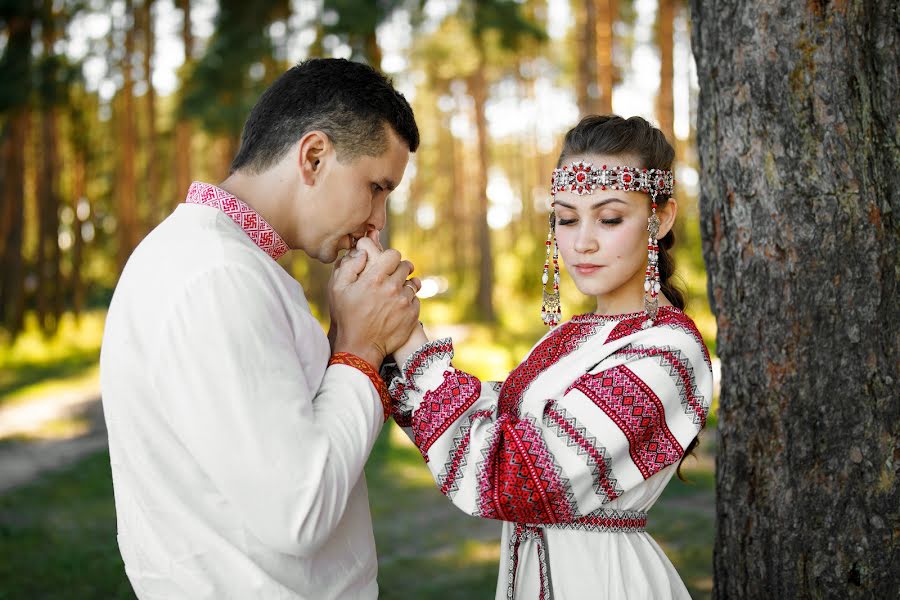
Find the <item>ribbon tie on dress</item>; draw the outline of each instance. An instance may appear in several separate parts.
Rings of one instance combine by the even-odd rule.
[[[516,523],[509,541],[509,563],[507,600],[515,600],[515,587],[519,558],[519,548],[524,540],[533,540],[537,545],[537,552],[539,564],[540,590],[538,600],[552,600],[552,588],[544,529],[547,528],[616,533],[629,533],[645,531],[647,512],[601,509],[576,521],[566,523],[538,524]]]

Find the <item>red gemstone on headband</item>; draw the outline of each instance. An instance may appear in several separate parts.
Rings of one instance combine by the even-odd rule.
[[[577,174],[576,178],[578,182],[584,182],[586,177],[585,173],[582,171]]]

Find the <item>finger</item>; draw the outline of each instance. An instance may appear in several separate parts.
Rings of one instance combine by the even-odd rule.
[[[357,240],[356,249],[365,252],[368,258],[369,262],[374,263],[377,258],[382,254],[382,251],[375,241],[368,237],[364,237]]]
[[[367,231],[366,237],[374,242],[379,251],[383,251],[384,249],[381,243],[380,238],[380,231],[375,229]]]
[[[408,279],[413,267],[412,263],[404,260],[400,262],[394,272],[389,275],[388,279],[396,284],[401,285]]]
[[[359,276],[364,270],[368,260],[366,252],[358,249],[351,249],[341,260],[339,266],[336,266],[333,276],[334,280],[342,284],[352,283],[357,280]]]
[[[397,250],[391,249],[387,249],[378,256],[372,267],[373,272],[385,277],[390,276],[396,272],[401,263],[401,255]],[[406,279],[406,274],[400,279]]]
[[[403,283],[403,291],[411,301],[415,297],[418,292],[418,289],[414,282],[408,280]]]
[[[417,292],[421,290],[422,286],[422,281],[417,277],[412,277],[407,280],[409,281],[415,285]]]

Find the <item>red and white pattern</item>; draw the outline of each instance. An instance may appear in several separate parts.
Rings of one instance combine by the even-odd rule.
[[[572,548],[556,547],[548,554],[543,528],[553,529],[556,536],[572,530],[616,532],[626,535],[642,530],[645,518],[633,515],[645,511],[668,481],[679,458],[705,422],[712,391],[712,377],[706,351],[692,322],[678,309],[663,307],[652,327],[643,328],[646,318],[642,313],[613,317],[594,315],[576,317],[549,333],[501,385],[485,382],[452,367],[453,348],[451,340],[432,341],[411,356],[390,387],[397,420],[408,419],[411,437],[425,457],[440,490],[458,507],[472,515],[523,524],[518,533],[504,526],[504,558],[513,566],[508,589],[498,590],[498,598],[506,597],[507,591],[529,589],[529,598],[551,593],[567,597],[583,597],[584,590],[604,589],[608,582],[551,582],[552,561],[589,543],[585,538],[572,538]],[[514,584],[521,551],[542,555],[536,575],[537,588]],[[626,501],[643,498],[652,493],[650,504],[628,505]],[[647,546],[647,560],[659,560],[657,551]],[[626,516],[609,517],[612,510],[628,512]],[[660,568],[661,578],[673,571]]]
[[[615,423],[628,439],[631,458],[646,480],[666,466],[676,463],[682,457],[683,450],[669,430],[665,421],[665,412],[660,400],[648,386],[627,367],[620,366],[595,374],[588,374],[579,379],[572,387],[585,394]]]
[[[290,249],[281,237],[263,217],[251,207],[231,194],[213,185],[201,182],[193,182],[189,188],[185,202],[191,204],[199,204],[213,207],[219,209],[232,219],[250,238],[258,247],[275,260],[280,258]]]
[[[436,389],[428,392],[413,417],[416,444],[427,461],[428,451],[435,440],[463,414],[480,396],[481,386],[480,380],[457,370],[447,371],[444,375],[444,383]]]

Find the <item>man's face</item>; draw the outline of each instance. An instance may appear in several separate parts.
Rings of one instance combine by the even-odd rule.
[[[387,128],[388,148],[379,156],[361,156],[341,162],[334,156],[323,167],[320,185],[315,197],[315,223],[304,223],[299,226],[316,232],[315,241],[307,250],[308,254],[324,263],[332,263],[340,251],[352,248],[358,239],[367,235],[373,235],[384,228],[386,221],[386,200],[391,191],[400,183],[409,159],[409,147],[393,130]]]

